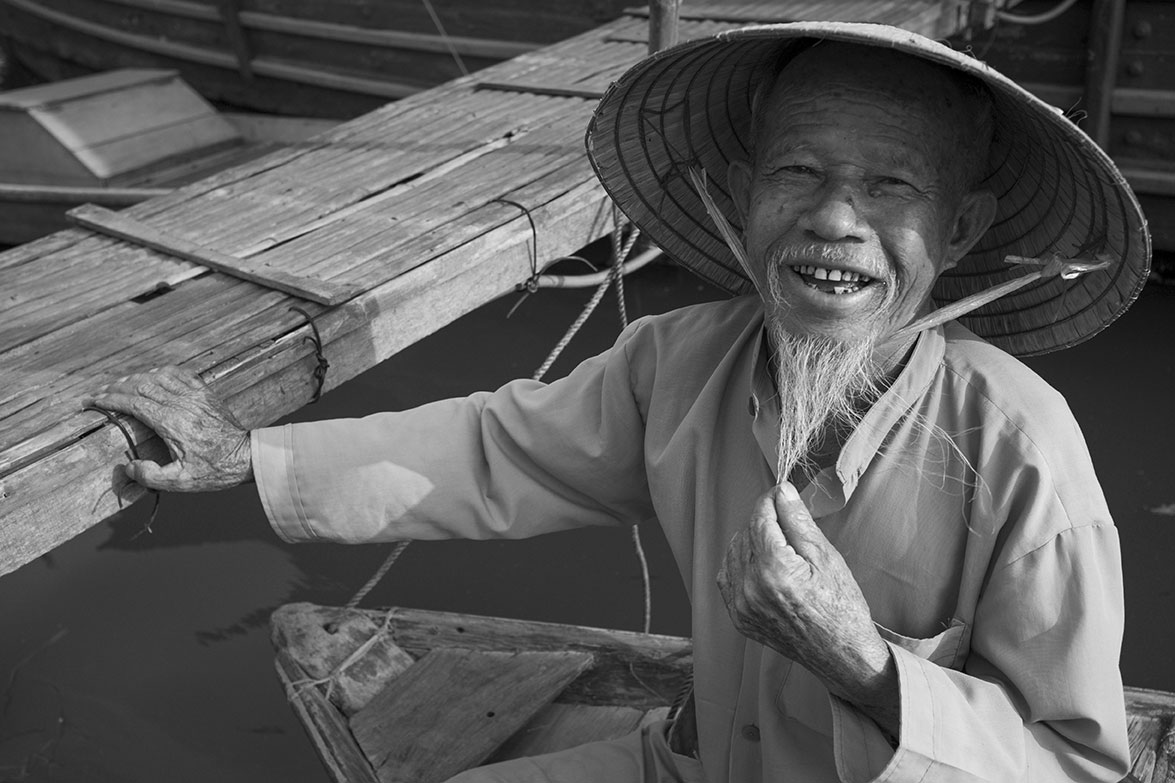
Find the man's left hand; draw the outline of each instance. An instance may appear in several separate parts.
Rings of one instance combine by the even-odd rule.
[[[748,526],[732,538],[717,582],[733,623],[740,633],[802,664],[823,681],[831,692],[864,708],[891,701],[896,674],[889,650],[874,627],[867,602],[843,558],[819,529],[793,487],[785,482],[765,495],[757,505]]]

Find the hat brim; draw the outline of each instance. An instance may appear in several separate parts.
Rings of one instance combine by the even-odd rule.
[[[1116,319],[1139,295],[1148,275],[1151,246],[1144,216],[1135,197],[1111,159],[1063,114],[978,60],[913,33],[881,24],[805,22],[744,28],[683,44],[646,59],[625,73],[602,97],[587,131],[588,153],[599,178],[620,209],[671,257],[735,295],[754,289],[713,223],[689,178],[690,167],[705,169],[711,195],[732,225],[740,222],[725,185],[729,162],[747,159],[753,95],[763,79],[774,76],[783,47],[800,39],[826,39],[893,49],[966,73],[986,83],[993,97],[995,128],[990,175],[983,185],[998,198],[997,214],[990,229],[960,264],[940,276],[932,293],[939,306],[1024,274],[1025,270],[1004,261],[1010,255],[1038,258],[1110,258],[1110,267],[1069,280],[1056,277],[1041,280],[980,308],[961,319],[973,331],[1012,354],[1024,356],[1055,351],[1084,341]]]

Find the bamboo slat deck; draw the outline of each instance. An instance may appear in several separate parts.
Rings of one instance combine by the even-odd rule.
[[[85,394],[118,377],[166,364],[187,365],[214,385],[249,427],[264,425],[312,400],[316,360],[305,318],[289,308],[300,305],[315,317],[330,365],[325,389],[341,383],[529,278],[535,264],[573,251],[611,230],[611,213],[583,152],[582,136],[598,93],[646,51],[646,18],[636,10],[613,23],[377,110],[315,138],[120,212],[156,232],[207,248],[254,278],[277,276],[329,283],[358,293],[341,305],[326,307],[132,243],[78,227],[0,255],[0,575],[17,568],[143,496],[143,490],[125,483],[115,465],[125,461],[124,436],[97,413],[80,410]],[[680,30],[683,40],[759,18],[885,21],[938,37],[958,27],[957,5],[936,0],[811,0],[803,2],[687,3]],[[130,429],[142,453],[160,458],[163,444],[134,421]]]

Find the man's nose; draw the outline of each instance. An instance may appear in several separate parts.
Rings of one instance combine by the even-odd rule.
[[[813,233],[823,240],[834,241],[849,238],[859,238],[861,234],[859,215],[855,203],[858,196],[850,185],[843,183],[827,183],[818,193],[815,201],[804,211],[799,220],[799,227]]]

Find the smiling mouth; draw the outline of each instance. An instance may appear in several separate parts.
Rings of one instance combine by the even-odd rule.
[[[836,295],[844,295],[858,292],[874,282],[874,279],[854,272],[811,265],[793,265],[789,268],[797,274],[805,285],[821,292]]]

